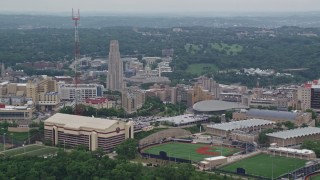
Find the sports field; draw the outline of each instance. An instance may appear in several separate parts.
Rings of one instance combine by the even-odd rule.
[[[173,142],[171,143],[166,143],[150,147],[143,150],[143,152],[153,154],[159,155],[159,152],[162,151],[166,152],[168,157],[173,157],[185,159],[195,161],[200,161],[204,159],[204,158],[223,155],[224,156],[229,156],[233,154],[241,151],[241,149],[234,148],[230,147],[218,146],[211,146],[206,144],[202,144],[184,143]],[[221,152],[222,149],[222,154]]]
[[[18,156],[22,155],[31,156],[42,156],[51,154],[55,154],[58,150],[58,148],[47,146],[42,145],[38,145],[34,144],[35,145],[29,145],[22,147],[11,149],[4,152],[3,151],[1,152],[0,153],[2,153],[9,156]]]
[[[279,156],[274,156],[267,154],[260,154],[250,158],[244,159],[223,167],[220,169],[229,171],[236,172],[236,169],[240,167],[245,169],[247,174],[260,176],[268,178],[275,178],[280,176],[281,175],[289,172],[300,167],[303,167],[307,161],[308,160],[297,159]]]
[[[312,176],[308,179],[311,180],[320,180],[320,175],[315,175],[313,176]]]

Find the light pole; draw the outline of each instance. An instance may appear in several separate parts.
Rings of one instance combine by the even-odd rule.
[[[14,145],[13,142],[13,133],[10,133],[12,140],[12,147],[11,147],[12,149]]]
[[[28,142],[30,146],[30,128],[28,124]]]
[[[6,144],[5,141],[5,137],[6,133],[3,133],[3,137],[4,147],[3,146],[4,150],[3,150],[5,153],[5,148]]]
[[[274,156],[271,155],[272,159],[272,180],[274,179],[273,176],[273,160]]]

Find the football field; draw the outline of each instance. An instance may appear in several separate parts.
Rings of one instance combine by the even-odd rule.
[[[307,161],[308,160],[297,159],[279,156],[274,156],[267,154],[261,154],[245,159],[244,159],[228,165],[221,168],[220,169],[228,171],[236,172],[237,167],[238,168],[244,168],[247,174],[265,177],[268,178],[275,178],[280,176],[291,171],[300,167],[303,167]]]
[[[19,156],[23,155],[30,156],[42,156],[55,154],[58,150],[58,148],[54,147],[47,146],[34,144],[33,145],[29,145],[22,147],[20,147],[4,151],[0,151],[0,153],[2,153],[8,156]]]
[[[220,155],[225,156],[229,156],[233,154],[241,151],[241,149],[234,148],[230,147],[220,146],[213,146],[206,144],[181,143],[177,142],[172,142],[170,143],[165,143],[143,149],[143,152],[158,155],[160,151],[163,151],[167,153],[167,156],[172,157],[180,158],[188,160],[196,161],[200,161],[207,157],[220,156]]]

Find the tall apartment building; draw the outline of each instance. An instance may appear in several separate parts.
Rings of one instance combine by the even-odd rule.
[[[31,80],[28,81],[26,85],[26,97],[28,98],[32,98],[33,101],[37,108],[42,111],[50,110],[56,110],[60,102],[60,100],[59,96],[57,92],[57,84],[56,80],[52,79],[52,77],[49,77],[44,75],[31,81]]]
[[[119,46],[119,44],[117,40],[111,40],[110,45],[109,58],[108,67],[107,84],[107,88],[108,90],[117,91],[122,91],[123,87],[124,89],[123,78],[123,64],[120,57]]]
[[[66,84],[60,83],[58,86],[58,91],[61,100],[74,100],[75,98],[75,92],[77,88],[79,98],[78,99],[79,101],[83,101],[88,98],[92,98],[101,97],[103,94],[103,89],[104,89],[103,85],[93,84],[78,84],[76,89],[76,84]]]
[[[201,101],[208,100],[213,100],[214,96],[213,98],[213,95],[210,94],[208,90],[205,90],[202,86],[196,85],[193,88],[193,99],[194,103]]]
[[[131,88],[127,88],[122,91],[122,106],[126,112],[130,114],[135,112],[140,108],[142,107],[145,102],[145,92],[136,87],[129,87]]]
[[[191,87],[182,85],[180,84],[176,85],[178,86],[172,88],[171,101],[172,104],[182,103],[187,105],[189,104],[190,106],[193,102],[192,97],[191,99],[189,95],[188,97],[188,90],[192,88]]]
[[[199,83],[202,87],[210,92],[211,92],[214,97],[214,99],[219,99],[219,94],[220,96],[221,89],[219,85],[213,78],[210,78],[203,76],[198,79],[198,85]]]
[[[299,101],[298,105],[300,106],[301,110],[311,109],[309,108],[311,108],[311,88],[309,87],[299,87],[297,90],[297,100]]]
[[[312,109],[316,109],[320,110],[320,85],[312,85],[311,90],[311,107]]]

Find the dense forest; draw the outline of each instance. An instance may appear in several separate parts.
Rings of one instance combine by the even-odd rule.
[[[145,179],[172,180],[198,180],[202,179],[227,180],[236,179],[231,177],[205,173],[200,172],[195,170],[195,168],[189,164],[180,164],[166,165],[158,167],[145,167],[138,163],[131,163],[126,160],[115,160],[111,159],[107,156],[103,156],[100,151],[92,152],[88,152],[81,150],[75,150],[70,153],[66,153],[62,151],[58,152],[57,156],[45,158],[41,157],[30,157],[26,156],[8,157],[0,156],[0,180],[7,180],[11,179],[22,180],[29,180],[44,179],[49,180],[62,179],[69,180],[73,179],[86,180],[100,180],[104,179],[125,180],[141,180]]]
[[[120,43],[120,50],[122,55],[140,56],[161,56],[161,49],[170,48],[174,48],[174,56],[171,65],[176,70],[185,70],[194,64],[213,64],[217,70],[249,68],[250,67],[264,69],[271,68],[281,72],[283,69],[306,68],[309,70],[294,72],[294,74],[307,79],[318,78],[319,76],[320,55],[319,51],[320,47],[320,28],[283,27],[274,29],[252,28],[237,27],[229,28],[189,27],[180,28],[178,33],[170,28],[142,28],[120,27],[108,27],[110,28],[92,29],[80,28],[80,36],[81,54],[93,57],[107,57],[109,39],[118,39]],[[50,61],[67,60],[71,60],[73,56],[73,29],[67,29],[41,28],[37,29],[22,30],[4,29],[0,29],[0,61],[10,65],[14,65],[19,62],[45,60]],[[182,79],[191,75],[184,73]]]

